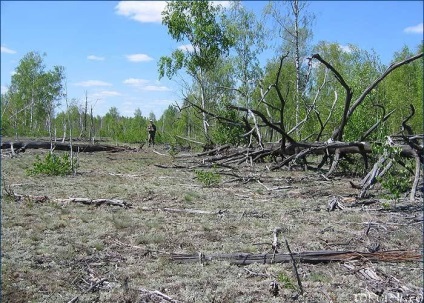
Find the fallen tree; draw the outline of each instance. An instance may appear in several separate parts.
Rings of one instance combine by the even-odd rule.
[[[342,262],[358,260],[374,262],[395,262],[418,261],[422,261],[422,254],[416,252],[399,250],[375,252],[339,251],[312,251],[293,253],[275,253],[258,254],[244,253],[221,254],[205,255],[200,253],[198,254],[171,254],[171,260],[182,263],[193,262],[225,261],[235,265],[247,265],[255,263],[269,264],[274,263],[287,263],[292,262],[292,257],[296,262],[316,264],[319,263]]]
[[[357,108],[365,102],[367,96],[391,73],[400,67],[423,57],[423,52],[392,64],[354,99],[354,94],[352,88],[334,66],[325,60],[318,54],[314,54],[309,58],[310,62],[316,60],[332,73],[337,81],[344,90],[345,97],[342,114],[339,123],[335,127],[328,138],[323,140],[323,134],[328,132],[328,122],[330,117],[323,118],[319,111],[315,110],[317,97],[305,109],[305,117],[292,130],[287,130],[284,123],[285,109],[287,101],[279,85],[284,61],[287,55],[281,57],[274,82],[265,90],[261,89],[261,98],[256,104],[266,105],[267,111],[263,112],[259,107],[255,108],[231,104],[227,105],[227,109],[245,114],[240,121],[231,121],[227,119],[187,101],[193,107],[225,124],[238,125],[246,130],[245,136],[250,136],[249,144],[245,147],[229,148],[225,146],[212,148],[212,150],[193,155],[200,159],[201,163],[205,163],[225,165],[246,163],[250,165],[256,162],[262,162],[266,159],[272,159],[273,163],[268,169],[276,170],[286,166],[300,165],[306,168],[310,167],[308,158],[319,156],[321,160],[315,169],[323,169],[324,165],[328,163],[326,177],[330,177],[337,169],[342,158],[351,162],[355,162],[351,155],[361,155],[365,170],[371,170],[361,183],[359,197],[365,197],[369,189],[383,177],[392,166],[387,164],[385,169],[379,169],[380,164],[387,160],[405,167],[402,159],[414,159],[415,169],[409,171],[413,177],[411,185],[410,200],[414,200],[416,196],[416,190],[421,176],[420,171],[424,162],[423,155],[423,135],[414,132],[407,122],[415,113],[414,105],[410,104],[410,113],[399,127],[403,130],[397,134],[386,134],[386,142],[370,142],[364,141],[386,121],[392,116],[396,109],[392,109],[386,113],[385,107],[380,104],[373,105],[383,112],[380,119],[368,129],[358,136],[358,141],[348,142],[344,141],[345,130]],[[314,141],[297,141],[291,134],[300,128],[310,117],[315,113],[318,123]],[[399,152],[400,159],[393,159],[393,152],[371,157],[373,153],[373,146],[387,146]],[[262,143],[261,129],[265,132],[273,132],[278,134],[280,138],[276,143]],[[280,108],[270,104],[267,100],[267,96],[273,90],[280,104]],[[275,111],[281,121],[273,121],[268,111],[269,107]],[[335,97],[329,117],[333,113],[334,107],[337,101],[337,93]],[[252,138],[256,140],[257,145],[253,144]],[[240,93],[237,89],[229,88]]]
[[[105,145],[95,144],[73,143],[72,145],[68,143],[43,141],[22,141],[14,142],[10,141],[8,142],[1,142],[1,149],[10,149],[12,153],[25,152],[26,149],[48,149],[65,151],[82,152],[99,152],[103,151],[112,152],[119,152],[128,150],[132,149],[128,147]]]

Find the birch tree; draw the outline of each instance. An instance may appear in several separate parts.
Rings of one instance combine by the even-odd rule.
[[[308,55],[309,49],[309,44],[312,37],[312,31],[311,29],[315,16],[307,11],[308,5],[307,1],[301,1],[295,0],[293,1],[271,1],[269,5],[265,8],[265,13],[271,16],[275,22],[278,34],[281,41],[281,46],[278,46],[282,53],[288,53],[290,58],[294,61],[296,71],[295,76],[295,93],[294,97],[295,109],[295,124],[297,125],[300,120],[300,106],[303,92],[306,84],[305,73],[305,60]],[[296,135],[300,136],[299,131]]]
[[[9,119],[17,121],[16,126],[23,135],[29,135],[42,134],[47,130],[51,136],[51,123],[54,115],[54,111],[63,95],[63,81],[65,77],[64,67],[60,66],[54,66],[52,70],[46,72],[43,58],[45,54],[41,55],[36,52],[30,52],[21,59],[11,79],[11,84],[7,93],[8,107],[4,112],[2,110],[2,115],[8,115]]]
[[[158,66],[160,78],[166,75],[170,80],[181,70],[185,71],[194,81],[199,88],[200,93],[199,96],[201,109],[205,110],[209,101],[206,96],[207,78],[207,72],[214,68],[216,61],[223,55],[228,54],[230,48],[233,42],[231,38],[227,35],[218,19],[219,18],[220,6],[214,6],[208,1],[170,1],[162,13],[163,18],[162,22],[168,29],[168,33],[178,42],[189,42],[190,48],[176,50],[169,56],[164,56],[160,58]],[[206,139],[209,143],[210,138],[208,129],[209,125],[206,113],[202,110],[203,129]]]

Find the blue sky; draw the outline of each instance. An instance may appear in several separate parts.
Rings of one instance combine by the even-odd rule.
[[[172,51],[181,45],[172,40],[160,20],[160,13],[165,3],[160,1],[131,1],[1,1],[1,92],[5,92],[15,69],[24,55],[31,51],[46,53],[44,61],[48,70],[55,65],[64,66],[66,71],[68,99],[76,99],[83,105],[87,91],[89,105],[92,106],[95,115],[105,115],[111,107],[116,107],[121,115],[132,116],[138,107],[144,116],[148,116],[152,111],[158,119],[165,109],[181,99],[181,91],[177,82],[166,78],[158,79],[157,64],[160,57],[170,55]],[[384,64],[389,64],[395,52],[400,51],[405,45],[414,51],[423,40],[423,1],[311,1],[307,10],[315,15],[313,30],[314,37],[313,42],[324,41],[338,43],[342,46],[352,43],[365,50],[375,50]],[[260,16],[267,1],[243,1],[245,6]]]

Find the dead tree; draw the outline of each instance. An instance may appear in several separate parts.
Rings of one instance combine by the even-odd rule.
[[[326,67],[326,75],[313,101],[305,111],[305,117],[290,130],[285,130],[285,110],[287,101],[280,88],[281,74],[283,62],[287,55],[283,55],[280,59],[275,81],[265,89],[260,85],[261,96],[257,104],[265,106],[265,112],[255,108],[239,106],[234,104],[228,106],[228,110],[236,110],[245,114],[240,121],[227,121],[223,118],[197,107],[201,111],[227,123],[238,123],[246,126],[246,135],[255,135],[259,145],[255,148],[251,143],[248,148],[232,150],[228,149],[225,155],[208,154],[208,157],[201,156],[203,162],[226,164],[261,161],[265,157],[270,156],[276,161],[270,169],[274,170],[286,166],[301,162],[306,165],[306,159],[310,156],[321,156],[322,160],[317,168],[321,168],[330,158],[330,164],[326,176],[328,177],[335,172],[341,159],[353,154],[359,154],[363,159],[365,168],[372,164],[375,169],[375,164],[380,163],[381,159],[374,163],[370,163],[371,144],[365,141],[371,133],[377,130],[396,110],[390,110],[386,115],[386,109],[380,104],[373,105],[382,111],[381,119],[367,130],[354,142],[344,142],[344,131],[356,109],[363,103],[370,92],[393,71],[402,66],[423,57],[423,52],[411,57],[391,65],[361,93],[354,99],[353,90],[338,71],[318,54],[311,55],[310,61],[317,60]],[[328,117],[322,117],[315,104],[320,91],[326,82],[327,72],[332,73],[345,91],[345,97],[340,121],[327,140],[323,141],[322,137],[338,100],[336,91]],[[392,146],[400,149],[402,157],[415,159],[416,165],[414,182],[412,187],[411,200],[414,195],[418,182],[420,167],[423,162],[423,146],[419,139],[414,138],[413,132],[406,122],[414,115],[414,109],[411,104],[411,113],[402,123],[402,132],[403,140],[396,143]],[[314,141],[296,141],[290,134],[307,121],[313,112],[319,124],[319,129]],[[358,195],[363,196],[376,181],[377,176],[381,176],[390,166],[386,159],[382,170],[375,171],[361,186],[362,192]],[[260,129],[265,129],[277,134],[280,138],[278,142],[271,144],[262,144]],[[268,102],[267,98],[271,91],[275,92],[278,100],[278,106]],[[269,110],[275,111],[279,117],[279,121],[273,121]]]
[[[342,115],[340,124],[338,126],[333,132],[331,139],[336,140],[342,141],[343,139],[344,129],[347,124],[349,119],[352,115],[357,107],[362,103],[370,92],[385,78],[393,71],[401,66],[402,66],[420,58],[423,57],[423,52],[416,55],[396,63],[391,64],[383,74],[379,77],[365,89],[357,99],[351,105],[353,94],[351,88],[347,84],[343,78],[332,65],[327,62],[318,54],[315,54],[311,57],[318,60],[333,72],[337,80],[342,85],[346,92],[346,96],[343,115]]]

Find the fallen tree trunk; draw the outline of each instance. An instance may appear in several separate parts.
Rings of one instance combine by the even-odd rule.
[[[132,208],[132,204],[122,200],[112,199],[106,199],[102,198],[98,199],[84,198],[52,199],[47,196],[43,196],[18,194],[14,192],[10,187],[5,187],[6,195],[11,197],[17,202],[25,202],[25,201],[37,203],[53,202],[66,204],[73,203],[80,203],[88,205],[92,205],[99,206],[103,204],[111,206],[117,206],[125,208]]]
[[[313,251],[288,254],[280,253],[255,254],[245,253],[219,254],[214,255],[194,254],[171,254],[171,260],[182,263],[191,262],[221,261],[225,261],[235,265],[248,265],[254,263],[270,264],[273,263],[287,263],[292,262],[292,257],[296,262],[317,264],[318,263],[341,262],[356,260],[362,260],[374,262],[394,262],[417,261],[422,261],[423,256],[419,253],[411,251],[395,250],[390,251],[375,252],[337,251]]]
[[[23,152],[27,149],[51,149],[53,146],[53,149],[58,150],[67,151],[71,150],[71,147],[69,143],[56,142],[52,144],[50,142],[42,141],[31,141],[25,142],[22,141],[18,142],[1,142],[1,149],[11,149],[15,151],[20,150],[18,151]],[[77,143],[76,145],[75,142],[72,146],[72,151],[77,152],[101,152],[99,151],[117,152],[124,151],[130,149],[127,147],[122,147],[106,145],[98,145]]]
[[[215,211],[208,211],[193,209],[186,209],[166,208],[157,208],[145,207],[141,207],[141,210],[146,211],[159,211],[170,212],[181,213],[196,214],[215,215],[220,215],[224,213],[226,211],[221,210]]]

